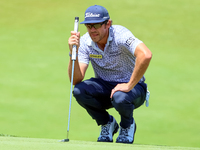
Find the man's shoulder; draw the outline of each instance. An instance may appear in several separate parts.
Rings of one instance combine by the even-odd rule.
[[[113,29],[114,33],[124,33],[125,31],[129,31],[127,28],[121,25],[112,25],[111,28],[112,31]]]
[[[112,32],[111,33],[112,35],[110,36],[114,37],[115,42],[123,44],[127,43],[126,42],[130,37],[135,38],[131,31],[126,28],[126,27],[119,25],[113,25],[111,29]]]
[[[125,28],[124,26],[120,25],[112,25],[111,27],[115,28],[113,29]]]
[[[133,35],[131,31],[125,27],[120,25],[112,25],[111,28],[111,32],[112,36],[113,36],[118,39],[121,39],[125,37],[132,36]]]

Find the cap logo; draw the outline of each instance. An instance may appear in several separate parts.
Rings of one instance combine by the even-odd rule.
[[[100,17],[100,14],[95,14],[97,13],[94,14],[90,12],[89,12],[85,14],[85,18],[92,17]]]

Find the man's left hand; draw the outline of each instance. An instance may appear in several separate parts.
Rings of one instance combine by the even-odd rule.
[[[128,83],[119,83],[121,84],[117,84],[112,90],[111,93],[110,98],[112,98],[114,93],[117,91],[128,92],[131,90],[128,85]]]

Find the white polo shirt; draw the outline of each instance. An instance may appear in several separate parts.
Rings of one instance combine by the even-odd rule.
[[[142,43],[143,42],[136,38],[135,37],[127,28],[119,25],[112,25],[109,30],[109,36],[106,44],[104,50],[99,49],[96,43],[92,41],[88,33],[88,32],[81,37],[80,42],[80,46],[78,52],[78,60],[79,62],[89,64],[90,60],[95,73],[95,78],[100,78],[106,81],[115,82],[125,82],[125,83],[129,82],[131,76],[135,66],[135,59],[136,59],[134,55],[135,50],[138,44]],[[140,81],[144,81],[145,80],[144,76],[143,76]]]

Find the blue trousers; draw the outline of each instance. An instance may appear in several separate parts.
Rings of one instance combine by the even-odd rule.
[[[75,85],[73,92],[73,96],[75,97],[77,102],[84,108],[85,108],[89,115],[94,119],[95,119],[98,125],[102,125],[106,124],[109,120],[110,116],[106,110],[114,107],[121,117],[120,127],[126,128],[130,126],[133,122],[133,110],[137,108],[143,104],[145,100],[147,88],[147,85],[144,83],[139,83],[129,92],[123,92],[119,91],[115,92],[112,99],[110,99],[111,90],[119,83],[117,82],[108,82],[98,78],[92,78],[88,80],[86,80]]]

